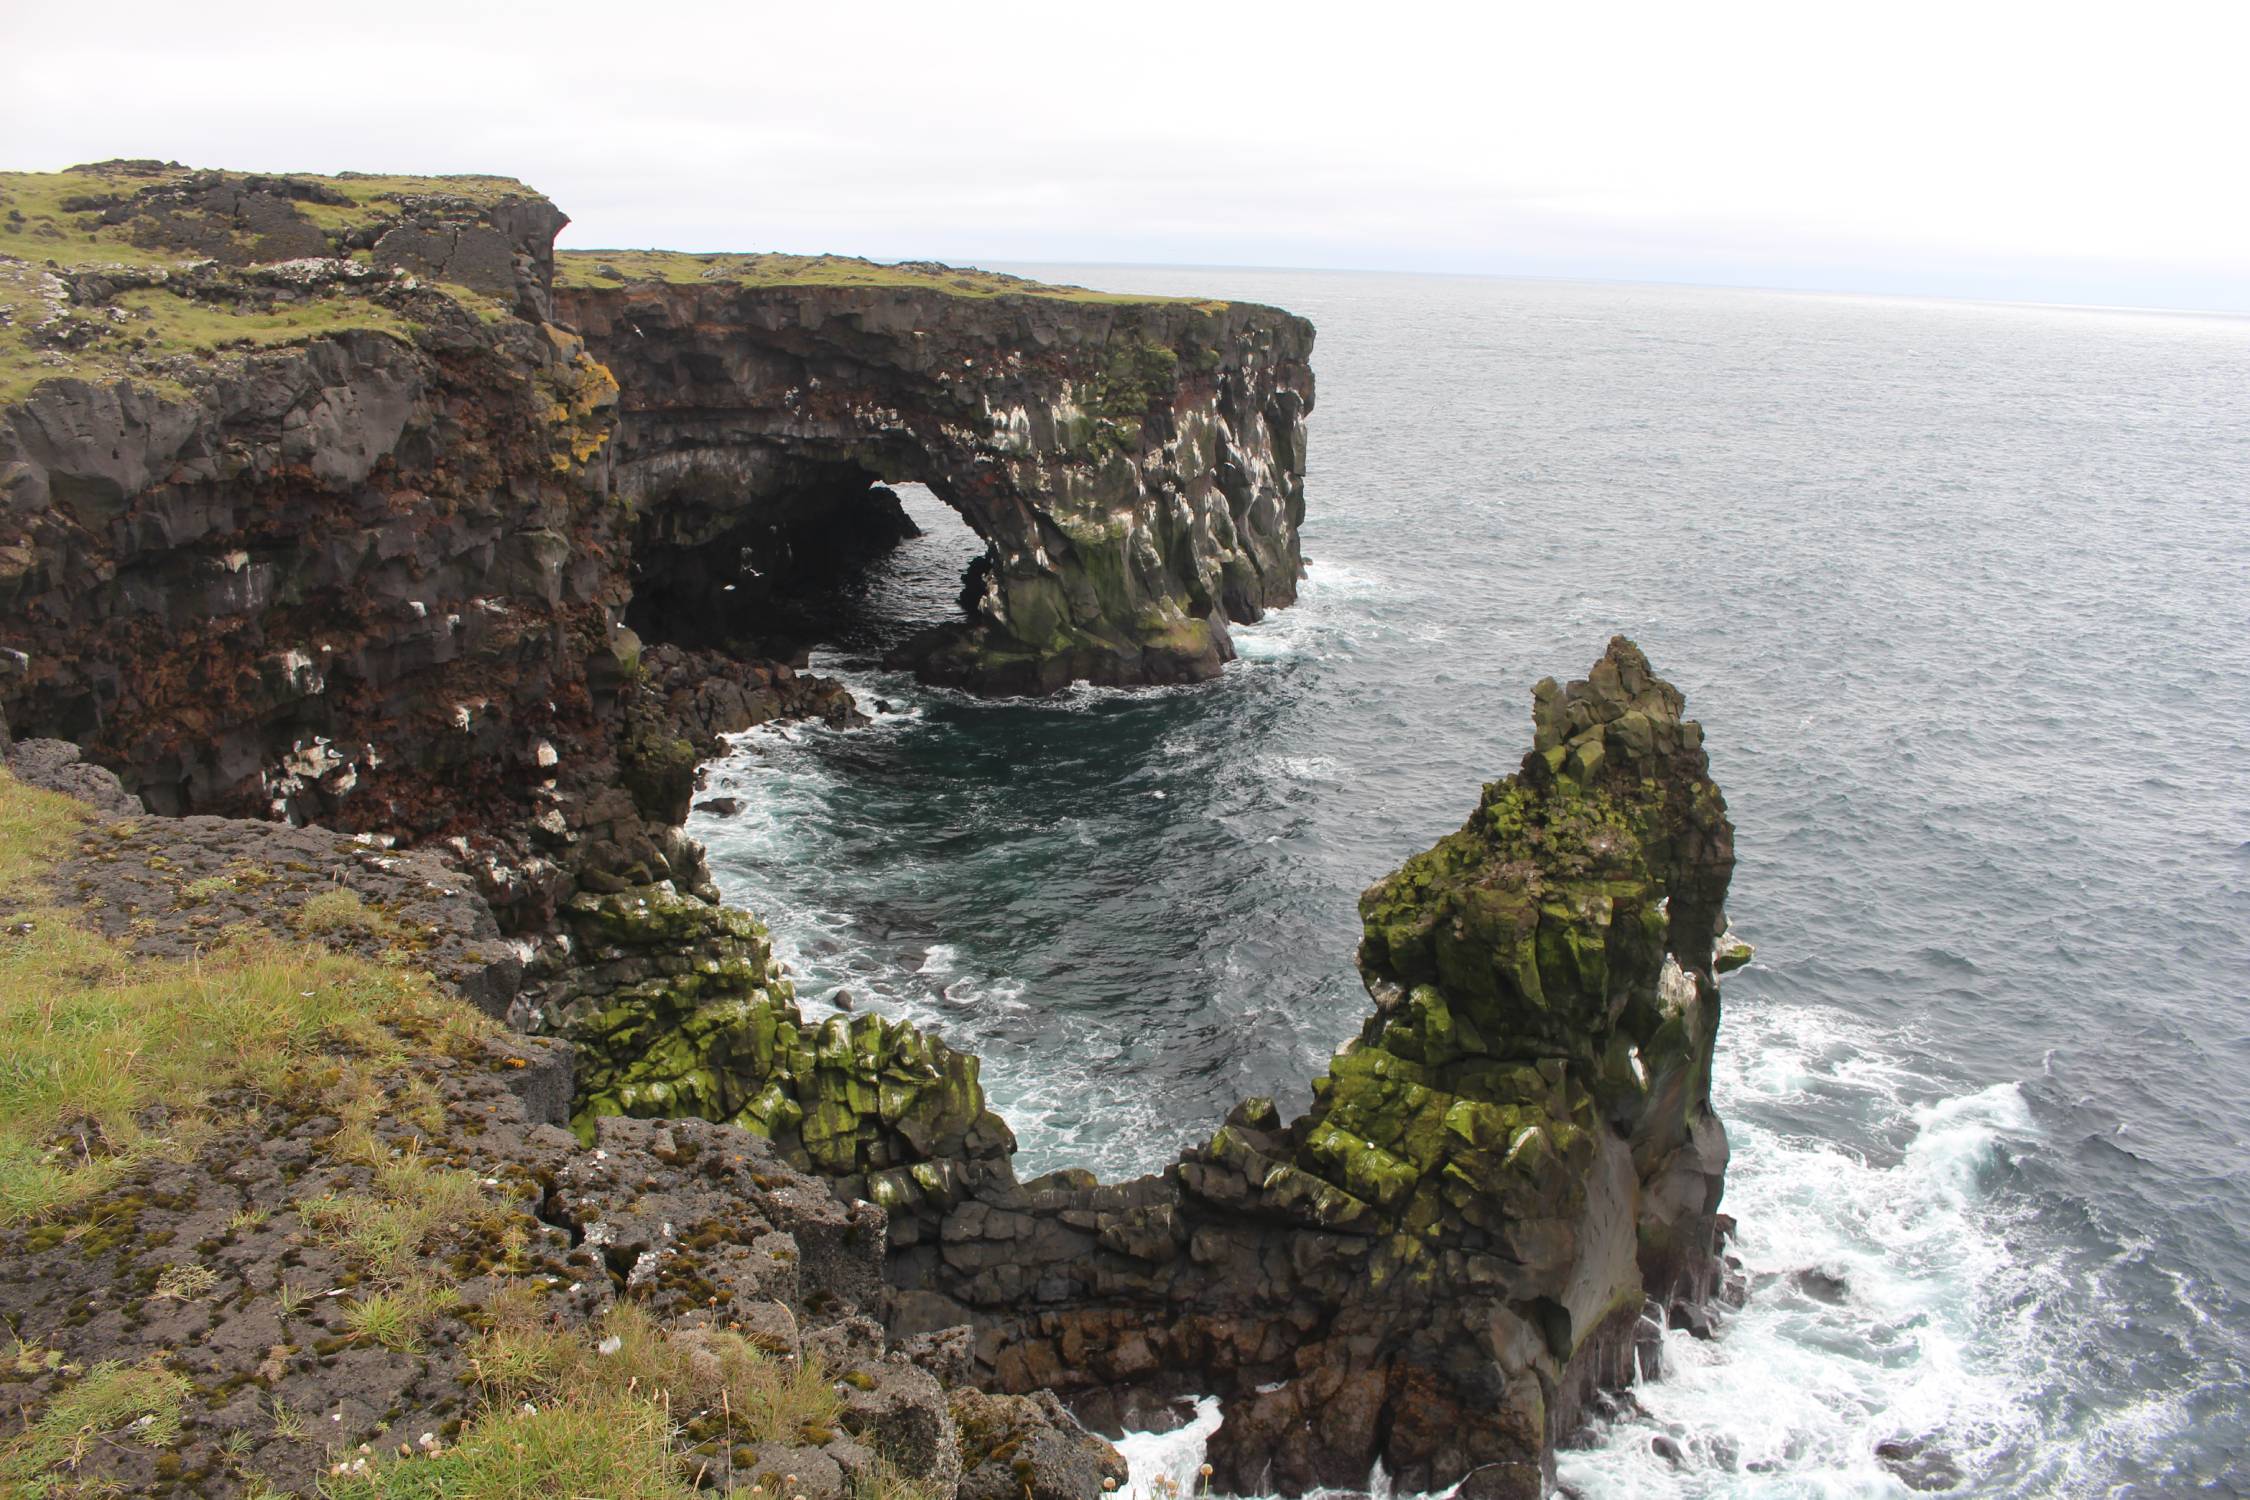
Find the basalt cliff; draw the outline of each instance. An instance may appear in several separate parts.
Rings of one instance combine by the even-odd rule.
[[[911,649],[925,676],[994,693],[1210,677],[1232,653],[1226,627],[1295,597],[1311,327],[1272,308],[1106,296],[982,273],[786,257],[591,256],[556,272],[554,207],[510,179],[260,178],[128,161],[0,183],[0,704],[21,733],[76,741],[156,810],[286,817],[408,842],[456,838],[511,934],[547,933],[573,894],[658,884],[711,897],[698,853],[674,831],[710,736],[780,715],[850,716],[844,695],[773,657],[776,593],[897,538],[906,520],[882,480],[924,479],[986,538],[955,621],[937,622]]]
[[[0,1294],[22,1348],[0,1423],[0,1477],[60,1452],[105,1482],[177,1494],[368,1478],[387,1463],[472,1463],[476,1445],[568,1441],[511,1427],[575,1384],[603,1392],[602,1430],[638,1432],[652,1388],[695,1412],[636,1449],[668,1485],[792,1484],[811,1494],[1087,1500],[1123,1472],[1097,1432],[1176,1421],[1181,1396],[1220,1396],[1214,1482],[1232,1492],[1361,1486],[1378,1460],[1401,1486],[1533,1496],[1593,1390],[1629,1381],[1666,1321],[1699,1321],[1719,1288],[1723,1133],[1708,1104],[1732,830],[1681,697],[1620,639],[1581,682],[1537,689],[1532,752],[1456,833],[1367,893],[1359,964],[1375,1009],[1294,1119],[1255,1099],[1166,1171],[1123,1185],[1068,1172],[1020,1183],[972,1055],[882,1015],[806,1017],[755,918],[725,907],[681,821],[718,736],[781,717],[857,723],[849,693],[803,670],[790,604],[910,526],[887,483],[924,482],[984,538],[954,619],[934,622],[897,657],[931,681],[993,694],[1209,678],[1232,653],[1226,628],[1295,599],[1312,329],[1269,307],[1107,296],[975,272],[797,257],[553,251],[561,214],[513,180],[262,177],[127,162],[0,180],[0,720],[17,740],[4,813],[43,853],[0,863],[13,963],[188,994],[225,1035],[235,994],[307,1000],[272,1068],[218,1063],[205,1083],[103,1085],[112,1107],[0,1121]],[[274,991],[277,940],[373,966]],[[26,1049],[53,1040],[32,986],[0,987]],[[808,1407],[777,1396],[772,1360],[834,1384]],[[459,1224],[392,1222],[428,1193],[460,1207]],[[605,1385],[588,1349],[616,1346],[637,1374]],[[336,1427],[308,1434],[281,1417],[312,1406]],[[187,1046],[193,1026],[113,1051]],[[31,786],[94,802],[65,814]],[[745,1441],[740,1402],[771,1418]]]

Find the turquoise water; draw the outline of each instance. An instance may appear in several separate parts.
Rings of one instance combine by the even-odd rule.
[[[1243,657],[1217,683],[1138,695],[1082,690],[1045,704],[979,704],[874,670],[883,643],[946,610],[975,540],[932,498],[909,494],[927,533],[856,585],[815,658],[888,707],[866,731],[757,731],[711,774],[743,814],[695,821],[728,895],[768,917],[814,1015],[837,986],[983,1054],[989,1090],[1023,1138],[1025,1172],[1074,1163],[1117,1176],[1158,1167],[1249,1092],[1290,1102],[1366,1008],[1350,964],[1358,890],[1458,822],[1528,744],[1530,683],[1584,672],[1613,631],[1632,634],[1700,716],[1741,833],[1731,916],[1761,957],[1728,985],[1717,1096],[1737,1150],[1727,1192],[1755,1292],[1714,1342],[1675,1337],[1668,1376],[1562,1462],[1564,1484],[1582,1496],[1904,1495],[1876,1445],[1920,1438],[1979,1496],[2241,1494],[2250,1484],[2244,1396],[2250,1263],[2250,1006],[2250,324],[2240,320],[1717,291],[1366,275],[1049,269],[1106,288],[1251,297],[1303,312],[1320,326],[1303,602],[1237,635]],[[1791,1282],[1809,1268],[1844,1280],[1834,1303]]]

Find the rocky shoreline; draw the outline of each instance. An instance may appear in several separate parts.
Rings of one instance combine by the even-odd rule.
[[[0,707],[18,735],[8,784],[72,795],[96,810],[8,901],[30,928],[67,909],[127,962],[188,963],[278,938],[428,977],[477,1027],[427,997],[378,1013],[389,1042],[336,1079],[226,1096],[185,1145],[68,1206],[0,1217],[0,1302],[21,1345],[0,1440],[21,1451],[99,1370],[148,1371],[173,1416],[72,1450],[72,1470],[159,1494],[347,1480],[472,1446],[533,1285],[551,1360],[622,1341],[702,1407],[658,1446],[693,1484],[821,1494],[1089,1500],[1123,1470],[1096,1432],[1177,1422],[1185,1395],[1221,1398],[1213,1483],[1233,1493],[1361,1486],[1378,1460],[1401,1486],[1537,1496],[1593,1392],[1629,1382],[1665,1321],[1696,1323],[1719,1295],[1724,1133],[1708,1105],[1733,830],[1680,696],[1620,639],[1581,683],[1539,685],[1533,750],[1458,833],[1368,892],[1360,967],[1377,1009],[1293,1121],[1256,1099],[1164,1173],[1114,1186],[1068,1171],[1020,1184],[972,1055],[874,1013],[806,1021],[756,919],[724,907],[683,821],[718,737],[780,718],[857,723],[848,693],[793,666],[768,628],[778,591],[897,538],[892,479],[925,481],[987,539],[962,606],[902,657],[930,680],[998,692],[1206,678],[1232,654],[1225,628],[1295,598],[1311,327],[1271,308],[1110,298],[968,272],[752,257],[554,256],[555,209],[507,180],[267,179],[113,162],[64,195],[0,178],[0,196],[56,205],[0,234],[0,266],[45,221],[128,261],[49,270],[65,309],[19,333],[57,375],[0,408]],[[454,1260],[452,1298],[392,1343],[364,1327],[371,1300],[405,1296],[334,1225],[399,1210],[404,1162],[477,1199],[462,1236],[434,1225],[406,1259]],[[213,340],[198,362],[153,364],[136,323],[179,314],[323,320],[280,349]],[[729,1392],[768,1366],[820,1373],[815,1417],[737,1444]],[[290,1433],[281,1412],[318,1412],[331,1430]]]

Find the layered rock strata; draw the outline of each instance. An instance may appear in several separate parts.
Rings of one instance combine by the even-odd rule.
[[[562,1005],[585,997],[571,944],[588,933],[572,899],[639,890],[716,900],[699,848],[677,830],[714,737],[780,716],[854,721],[836,685],[727,649],[769,640],[771,598],[912,528],[877,477],[925,477],[993,542],[961,622],[928,638],[918,658],[931,676],[995,691],[1209,676],[1230,653],[1225,626],[1295,597],[1310,328],[1272,309],[1103,296],[971,272],[783,257],[623,257],[632,274],[585,264],[557,291],[554,206],[510,179],[280,178],[116,161],[51,176],[0,173],[0,704],[22,733],[75,741],[158,812],[272,817],[451,850]]]

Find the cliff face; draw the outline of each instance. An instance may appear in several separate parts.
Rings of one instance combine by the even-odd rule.
[[[416,838],[511,818],[540,745],[592,732],[583,662],[602,647],[621,594],[606,503],[584,464],[605,442],[613,387],[567,331],[539,321],[559,213],[520,187],[480,181],[474,195],[403,191],[365,206],[322,184],[127,167],[89,172],[61,223],[95,226],[94,263],[56,273],[58,311],[27,336],[42,368],[96,377],[45,379],[0,412],[0,640],[13,666],[0,691],[19,731],[76,739],[158,810],[283,816]],[[244,349],[260,329],[292,337],[287,348]]]
[[[1225,625],[1294,598],[1310,327],[1270,309],[1106,297],[977,273],[779,258],[622,257],[638,279],[619,284],[585,267],[555,292],[554,206],[508,179],[270,178],[113,162],[46,177],[0,174],[0,703],[22,733],[76,740],[159,811],[287,817],[409,842],[452,839],[511,933],[557,933],[572,895],[660,885],[715,901],[698,849],[678,833],[697,758],[719,734],[781,715],[851,716],[840,688],[708,647],[756,644],[771,585],[896,538],[904,521],[874,479],[925,476],[994,542],[962,623],[930,633],[916,655],[927,676],[999,692],[1208,675],[1230,654]]]
[[[758,258],[633,257],[620,268],[596,252],[570,257],[557,305],[624,388],[613,465],[617,488],[645,517],[636,548],[647,590],[714,633],[756,633],[762,582],[800,556],[896,525],[895,512],[868,498],[877,481],[922,481],[961,513],[989,546],[964,583],[968,620],[929,631],[900,654],[926,679],[991,692],[1050,692],[1079,677],[1116,685],[1211,677],[1233,653],[1226,626],[1293,602],[1301,569],[1297,530],[1303,518],[1304,418],[1312,403],[1311,325],[1269,307],[1076,295],[983,276],[966,292],[922,285],[772,283],[773,267]]]

